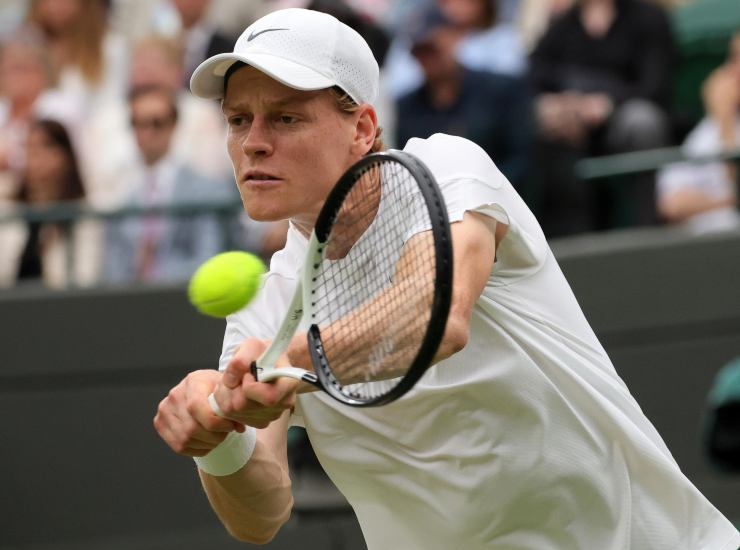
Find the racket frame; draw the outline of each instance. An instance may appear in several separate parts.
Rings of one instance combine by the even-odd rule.
[[[309,240],[304,265],[286,315],[270,345],[252,365],[252,374],[256,380],[266,382],[285,376],[309,383],[323,390],[342,403],[359,407],[382,405],[395,400],[404,394],[417,382],[431,362],[442,340],[452,299],[452,242],[446,206],[435,179],[424,164],[413,156],[401,151],[393,150],[369,154],[352,166],[340,179],[329,194],[321,210]],[[310,320],[314,318],[313,288],[325,256],[325,246],[342,203],[361,173],[369,166],[385,159],[401,163],[419,182],[418,186],[429,209],[432,229],[435,233],[436,262],[435,269],[436,290],[432,306],[433,313],[416,357],[398,385],[385,394],[370,399],[344,392],[341,385],[332,372],[323,349],[319,327],[312,323],[307,334],[309,351],[315,373],[295,367],[274,367],[277,357],[287,349],[304,316]]]

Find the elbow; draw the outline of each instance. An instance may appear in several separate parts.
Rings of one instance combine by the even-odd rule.
[[[275,537],[283,526],[288,520],[290,516],[291,509],[289,507],[282,516],[275,518],[268,522],[264,522],[257,530],[254,527],[248,528],[242,525],[226,525],[227,533],[238,541],[255,545],[265,545],[271,542]]]
[[[250,532],[243,532],[236,530],[228,529],[228,533],[234,538],[240,542],[247,543],[253,545],[265,545],[271,542],[277,534],[279,530],[279,528],[272,531]]]
[[[451,311],[448,319],[440,348],[441,353],[439,359],[444,359],[451,356],[460,351],[466,346],[469,336],[469,319],[465,316],[455,315]]]

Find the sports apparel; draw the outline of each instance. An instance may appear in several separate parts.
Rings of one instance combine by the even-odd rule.
[[[319,461],[355,510],[370,550],[488,549],[507,548],[542,550],[649,550],[688,549],[735,550],[740,542],[740,533],[715,509],[680,471],[667,448],[620,379],[582,313],[532,213],[482,149],[463,138],[437,134],[427,139],[411,139],[404,150],[424,160],[436,177],[444,195],[451,222],[462,220],[466,211],[480,212],[508,225],[485,289],[473,308],[468,345],[463,350],[430,368],[409,394],[385,407],[361,409],[348,408],[317,392],[299,395],[293,421],[304,425]],[[248,307],[228,318],[221,363],[223,369],[243,337],[272,338],[287,306],[302,262],[307,241],[292,228],[285,249],[275,255],[261,292]]]
[[[261,18],[247,28],[237,40],[232,53],[217,54],[205,61],[195,70],[191,79],[191,90],[197,96],[210,99],[222,98],[224,91],[224,77],[229,67],[238,61],[251,65],[287,86],[301,90],[317,90],[338,86],[348,93],[356,103],[373,103],[377,97],[379,85],[379,67],[368,45],[358,33],[332,16],[324,13],[304,9],[292,8],[275,11]]]

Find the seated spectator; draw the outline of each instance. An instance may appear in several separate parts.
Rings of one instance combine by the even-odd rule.
[[[28,22],[38,28],[45,36],[50,54],[57,88],[76,101],[79,120],[67,120],[69,131],[76,133],[79,128],[70,126],[71,123],[82,124],[93,108],[113,97],[124,97],[128,49],[125,40],[110,29],[108,18],[108,2],[104,0],[32,0],[29,5]]]
[[[644,225],[657,223],[653,175],[637,176],[611,187],[579,181],[574,174],[575,163],[580,157],[618,153],[667,146],[670,142],[670,126],[667,111],[670,94],[674,52],[669,20],[663,9],[644,0],[581,0],[554,20],[536,47],[530,59],[531,78],[536,94],[536,108],[540,137],[533,164],[537,170],[531,181],[539,186],[528,200],[548,236],[552,236],[631,225]]]
[[[207,19],[206,15],[211,4],[211,0],[169,0],[179,15],[181,26],[181,31],[178,39],[184,52],[184,59],[183,84],[184,88],[189,89],[189,80],[196,67],[204,60],[216,54],[232,51],[235,39],[224,35],[215,28]]]
[[[685,162],[670,165],[658,172],[658,206],[660,214],[670,223],[683,224],[694,233],[732,229],[740,226],[740,217],[738,213],[737,166],[734,162],[720,162],[696,164]],[[687,157],[709,155],[740,147],[740,30],[731,38],[728,61],[712,72],[703,85],[703,97],[706,115],[687,137],[683,145],[683,152]]]
[[[554,19],[572,6],[575,0],[520,0],[518,26],[522,40],[527,51],[532,51]]]
[[[515,76],[520,76],[525,72],[527,65],[526,53],[516,27],[510,22],[497,20],[497,2],[493,0],[433,0],[434,3],[459,30],[461,34],[456,46],[457,59],[464,65],[471,69]],[[406,29],[418,27],[419,23],[418,19],[425,16],[426,6],[415,10],[408,14],[408,20],[398,27],[384,67],[384,79],[389,95],[395,99],[420,86],[423,80],[423,70],[411,52],[412,45]]]
[[[99,266],[100,248],[99,226],[94,220],[82,219],[72,223],[42,222],[5,222],[0,227],[0,285],[8,286],[18,282],[42,282],[49,287],[58,288],[70,285],[88,285],[96,281]],[[81,206],[85,203],[85,193],[70,137],[64,126],[58,122],[50,120],[41,120],[32,123],[28,134],[26,155],[34,161],[26,164],[22,174],[21,185],[16,197],[17,204],[29,207],[33,211],[41,212],[51,204],[69,203]]]
[[[423,69],[425,81],[418,89],[398,99],[397,132],[400,147],[411,137],[425,138],[435,133],[448,133],[468,138],[480,145],[515,186],[521,182],[526,167],[532,136],[531,105],[527,87],[522,79],[465,68],[457,59],[456,46],[462,31],[442,12],[435,9],[426,14],[425,20],[414,34],[412,52]]]
[[[130,88],[159,87],[171,90],[176,96],[179,117],[172,139],[171,153],[210,179],[219,180],[233,177],[232,168],[224,147],[225,125],[223,117],[217,104],[197,98],[181,87],[183,76],[183,64],[182,51],[175,40],[159,36],[149,36],[138,41],[134,46],[131,58],[129,81]],[[126,101],[112,100],[98,108],[83,135],[83,162],[86,178],[90,185],[91,198],[97,207],[116,207],[127,192],[126,167],[136,162],[138,154],[134,132],[129,123],[130,118],[129,107]]]
[[[25,162],[25,153],[28,128],[34,114],[34,107],[38,98],[48,86],[51,77],[45,62],[45,50],[40,40],[35,37],[32,32],[27,31],[23,33],[18,33],[3,42],[0,48],[0,198],[7,199],[17,191],[18,181]]]
[[[143,207],[194,206],[232,201],[237,202],[236,186],[226,180],[212,180],[200,173],[172,149],[179,118],[176,92],[171,88],[141,87],[133,90],[130,96],[130,120],[138,148],[138,159],[126,168],[124,176],[127,193],[122,206]],[[106,280],[113,283],[148,282],[170,282],[187,280],[201,262],[230,246],[230,234],[227,228],[233,229],[233,216],[222,220],[215,214],[180,215],[154,214],[141,217],[129,217],[109,225],[106,251],[105,268]]]
[[[25,165],[28,129],[41,110],[49,111],[53,109],[44,107],[53,104],[59,112],[55,93],[50,91],[53,78],[50,61],[42,35],[35,29],[28,27],[22,27],[4,37],[0,46],[0,201],[9,200],[16,194]]]

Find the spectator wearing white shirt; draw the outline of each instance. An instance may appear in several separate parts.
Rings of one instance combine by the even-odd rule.
[[[737,192],[737,168],[732,162],[696,163],[685,162],[669,165],[659,172],[657,182],[657,204],[660,215],[668,222],[683,225],[695,233],[733,229],[740,226]],[[728,60],[708,76],[703,87],[703,94],[706,116],[690,133],[683,144],[683,151],[687,157],[705,156],[740,147],[740,30],[731,39]]]

